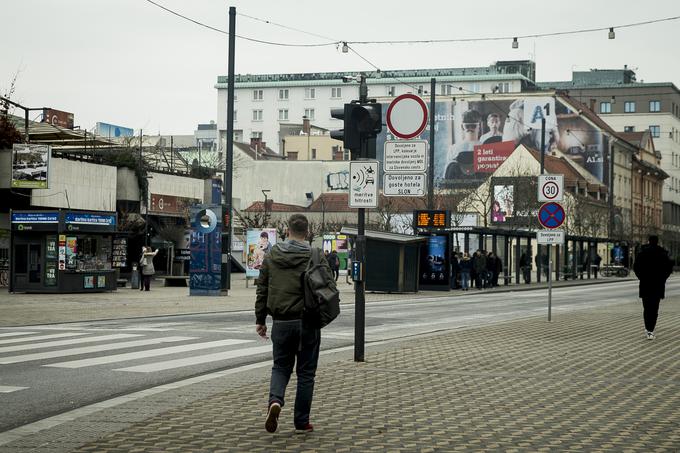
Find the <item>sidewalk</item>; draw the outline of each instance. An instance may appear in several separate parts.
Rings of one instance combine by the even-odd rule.
[[[234,274],[230,291],[228,296],[212,297],[190,297],[188,287],[163,287],[163,279],[157,279],[152,282],[151,292],[144,292],[126,287],[113,292],[105,293],[73,294],[9,294],[5,288],[0,289],[0,327],[23,326],[29,325],[171,315],[250,310],[254,310],[255,286],[251,279],[247,289],[244,274]],[[453,291],[421,291],[417,293],[396,294],[380,293],[366,293],[366,302],[390,300],[409,300],[431,297],[467,296],[483,292],[472,290],[468,292]],[[613,282],[627,280],[614,277],[607,278],[561,281],[552,283],[554,287]],[[546,282],[538,283],[503,286],[482,291],[502,292],[527,290],[547,287]],[[338,282],[342,303],[354,303],[354,285],[346,283],[342,275]]]
[[[48,453],[75,452],[121,453],[150,452],[357,452],[378,451],[403,452],[496,451],[680,451],[680,369],[680,298],[664,301],[654,342],[643,339],[641,305],[637,302],[600,309],[569,312],[556,311],[552,324],[538,317],[482,327],[458,330],[367,347],[366,363],[353,363],[351,350],[323,355],[319,368],[312,417],[316,431],[306,435],[293,434],[292,407],[296,381],[292,380],[277,434],[270,435],[263,430],[270,363],[250,366],[243,372],[222,371],[217,378],[202,377],[183,387],[164,386],[141,398],[127,397],[98,405],[94,412],[2,445],[0,450],[7,453],[32,452]],[[0,442],[18,433],[0,433]]]

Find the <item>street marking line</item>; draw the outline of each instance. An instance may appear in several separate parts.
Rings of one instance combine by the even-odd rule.
[[[105,341],[121,339],[142,336],[141,334],[113,334],[109,335],[97,336],[56,341],[36,343],[32,343],[12,346],[4,347],[0,348],[0,353],[20,351],[35,349],[41,349],[62,346],[85,343]]]
[[[46,367],[69,368],[72,369],[133,360],[172,354],[233,345],[252,342],[255,340],[234,340],[232,339],[190,344],[129,353],[118,354],[93,358],[56,363],[45,365]]]
[[[5,333],[0,333],[0,337],[9,337],[13,336],[30,335],[36,334],[39,332],[9,332]]]
[[[29,387],[10,386],[6,386],[0,385],[0,393],[9,393],[21,390],[28,389]]]
[[[43,340],[70,337],[86,335],[88,334],[84,332],[69,332],[71,333],[66,333],[43,335],[33,337],[27,338],[29,337],[16,338],[12,339],[0,340],[0,344],[9,344],[23,342]]]
[[[194,365],[235,358],[253,355],[267,352],[272,353],[272,345],[235,350],[193,357],[183,359],[171,360],[130,367],[124,368],[116,369],[113,371],[119,371],[145,373],[155,372]]]
[[[0,358],[0,364],[8,364],[46,359],[97,352],[119,349],[129,348],[169,342],[185,341],[195,339],[195,337],[163,337],[159,338],[132,341],[69,349],[48,352],[27,354],[24,355],[5,357]]]

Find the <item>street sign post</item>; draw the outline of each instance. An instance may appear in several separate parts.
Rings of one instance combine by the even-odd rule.
[[[563,187],[564,175],[540,175],[538,178],[538,202],[556,202],[563,201]]]
[[[379,161],[350,161],[349,167],[350,171],[350,180],[349,207],[354,208],[376,208],[378,205],[378,186],[377,182],[379,166]]]
[[[397,141],[386,141],[384,145],[384,161],[383,168],[385,173],[425,173],[427,168],[427,140],[399,140]]]
[[[424,131],[427,124],[428,114],[427,104],[418,96],[413,94],[404,94],[395,98],[388,107],[386,115],[386,121],[389,131],[396,137],[402,139],[412,139],[417,137]]]
[[[426,176],[424,173],[416,174],[393,174],[385,173],[383,181],[383,192],[385,196],[424,196],[426,191]]]
[[[559,228],[564,223],[566,216],[564,209],[559,203],[553,202],[549,202],[543,204],[540,208],[538,214],[538,220],[541,225],[546,228],[551,229]]]
[[[560,245],[564,243],[565,237],[565,232],[562,230],[537,230],[537,243],[540,245]]]

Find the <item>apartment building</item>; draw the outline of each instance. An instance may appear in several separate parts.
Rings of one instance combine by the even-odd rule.
[[[304,116],[313,124],[326,130],[342,128],[340,121],[330,117],[331,108],[338,108],[351,101],[359,98],[359,85],[355,82],[343,83],[343,77],[357,75],[357,71],[337,72],[285,74],[240,74],[235,76],[234,111],[234,140],[238,142],[248,142],[253,138],[262,140],[276,152],[281,152],[282,134],[280,125],[287,123],[301,123]],[[509,93],[520,92],[535,85],[535,62],[524,61],[500,61],[485,67],[400,70],[366,72],[369,97],[393,97],[406,93],[429,94],[431,78],[436,78],[436,94],[450,98],[456,94],[483,93]],[[226,146],[227,76],[217,76],[217,120],[221,150]]]
[[[674,257],[680,256],[680,91],[672,82],[658,82],[650,83],[638,80],[634,71],[626,66],[622,69],[593,69],[589,71],[573,71],[571,81],[543,82],[537,83],[538,88],[547,89],[566,90],[570,96],[587,105],[615,130],[628,133],[649,131],[654,143],[655,150],[661,155],[660,167],[668,176],[663,182],[662,196],[663,202],[663,235],[664,244]]]

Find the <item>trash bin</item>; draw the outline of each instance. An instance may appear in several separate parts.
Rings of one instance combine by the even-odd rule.
[[[137,263],[132,263],[131,283],[131,289],[139,289],[140,287],[140,277]]]

